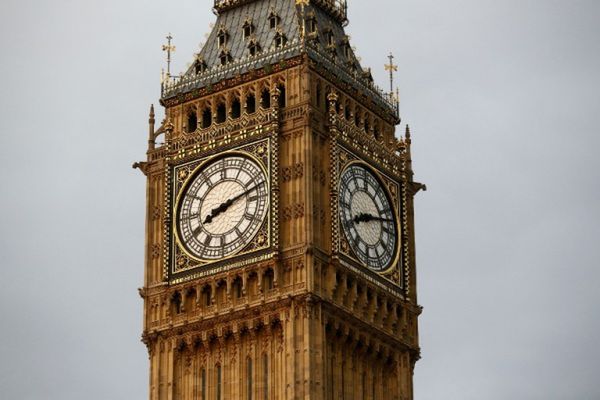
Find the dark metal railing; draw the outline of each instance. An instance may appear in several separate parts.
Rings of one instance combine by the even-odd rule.
[[[342,23],[347,23],[347,0],[309,0],[307,4],[313,4],[325,10]],[[214,0],[214,11],[217,13],[257,0]],[[296,0],[288,0],[292,2]]]

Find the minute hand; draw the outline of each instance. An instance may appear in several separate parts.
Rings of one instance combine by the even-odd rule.
[[[251,192],[256,189],[261,185],[264,184],[264,181],[258,184],[257,184],[249,189],[234,197],[229,199],[225,202],[221,204],[216,208],[212,210],[210,214],[204,220],[203,224],[211,223],[214,218],[220,214],[224,212],[235,202],[241,198],[247,195]]]

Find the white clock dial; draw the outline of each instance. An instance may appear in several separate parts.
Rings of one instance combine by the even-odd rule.
[[[234,254],[249,244],[260,229],[267,215],[269,204],[269,189],[266,175],[257,162],[245,156],[237,155],[223,157],[205,165],[193,173],[184,187],[176,211],[176,226],[178,237],[188,253],[199,259],[208,260],[217,260]]]
[[[372,172],[360,164],[353,164],[342,172],[340,183],[340,216],[342,228],[348,241],[349,245],[360,261],[374,271],[382,272],[388,269],[394,260],[397,247],[397,225],[394,211],[383,186]]]

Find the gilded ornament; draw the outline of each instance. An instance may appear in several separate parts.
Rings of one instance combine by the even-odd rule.
[[[185,181],[189,175],[190,171],[190,169],[188,168],[183,168],[179,170],[177,174],[178,180],[181,182]]]
[[[266,235],[263,234],[265,233],[260,233],[257,237],[256,241],[258,245],[259,246],[263,246],[267,241]]]

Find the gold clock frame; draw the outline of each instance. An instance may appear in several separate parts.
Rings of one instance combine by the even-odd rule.
[[[165,276],[171,284],[184,281],[219,270],[230,269],[249,261],[264,260],[272,257],[275,252],[278,234],[275,215],[278,211],[278,197],[274,195],[273,185],[275,185],[273,172],[275,161],[271,137],[266,137],[261,139],[219,152],[212,152],[190,159],[184,159],[167,166],[167,186],[166,194],[168,207],[167,212],[169,217],[165,222],[165,251],[164,256]],[[241,249],[225,257],[215,260],[200,259],[189,252],[185,247],[178,234],[176,212],[182,195],[195,175],[208,164],[228,156],[240,156],[249,158],[257,164],[266,177],[269,200],[266,217],[251,241]],[[179,171],[187,171],[186,176],[177,183]],[[257,242],[261,232],[265,233],[265,240],[262,244]],[[180,268],[175,268],[179,260],[185,260],[185,265]]]
[[[348,242],[347,235],[341,224],[341,218],[339,214],[339,204],[336,206],[337,214],[335,217],[339,227],[340,226],[338,238],[338,248],[341,254],[349,258],[363,268],[391,280],[391,275],[398,269],[400,278],[402,275],[403,266],[401,262],[403,243],[405,239],[402,233],[402,223],[400,209],[403,206],[400,198],[400,185],[397,181],[381,172],[374,166],[364,161],[341,146],[340,150],[339,165],[339,177],[341,177],[346,170],[353,165],[360,165],[375,175],[382,187],[389,201],[393,208],[392,212],[395,218],[396,235],[397,237],[395,249],[395,254],[392,261],[387,269],[379,271],[373,270],[360,261],[351,248]],[[337,188],[338,194],[341,190],[341,179],[338,179]],[[393,195],[390,191],[390,185],[396,188],[396,195]],[[399,282],[394,282],[402,286],[402,277]],[[344,240],[347,243],[344,247]],[[339,202],[339,198],[335,201]]]
[[[207,166],[221,159],[234,156],[244,157],[252,160],[258,165],[265,177],[267,182],[268,206],[265,220],[262,222],[258,231],[254,236],[259,234],[265,224],[267,229],[266,248],[270,247],[271,227],[270,220],[271,202],[270,189],[271,185],[270,176],[266,168],[263,166],[261,161],[249,153],[234,150],[214,155],[204,160],[191,171],[185,181],[179,189],[172,210],[175,215],[180,206],[181,198],[198,173]],[[172,222],[172,229],[176,243],[179,247],[187,256],[193,260],[203,264],[208,264],[219,261],[223,261],[238,256],[247,246],[243,247],[239,250],[234,252],[228,256],[213,260],[200,258],[188,251],[179,235],[179,231],[177,228],[177,218],[173,215]],[[251,239],[254,241],[255,237]]]

